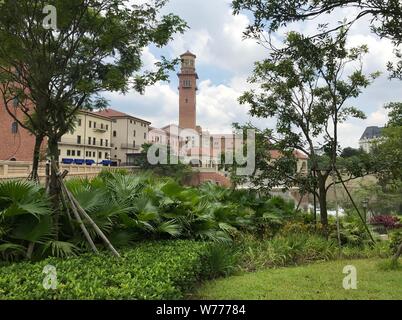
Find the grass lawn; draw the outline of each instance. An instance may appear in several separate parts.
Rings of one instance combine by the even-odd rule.
[[[282,299],[286,300],[301,299],[311,300],[316,299],[326,300],[333,299],[339,300],[344,299],[402,299],[402,270],[383,271],[377,265],[383,260],[377,259],[370,260],[346,260],[318,263],[306,266],[271,269],[220,279],[206,283],[196,292],[196,297],[202,299],[214,299],[223,300],[227,299],[254,300],[269,300]],[[342,271],[345,265],[354,265],[357,269],[357,290],[345,290],[342,285],[345,275]]]

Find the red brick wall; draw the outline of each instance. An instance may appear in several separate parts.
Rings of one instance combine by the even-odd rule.
[[[217,172],[199,172],[192,175],[191,180],[187,183],[192,186],[197,186],[205,182],[211,181],[212,182],[221,185],[221,186],[230,187],[231,185],[230,179]]]
[[[14,159],[18,161],[32,161],[33,152],[35,141],[34,137],[26,130],[19,126],[18,127],[18,132],[15,134],[12,133],[12,124],[15,120],[10,116],[5,108],[1,96],[0,98],[0,160],[9,160]],[[19,119],[23,119],[23,113],[17,110],[17,116]]]

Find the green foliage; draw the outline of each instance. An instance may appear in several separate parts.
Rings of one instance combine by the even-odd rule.
[[[110,299],[180,299],[205,273],[203,266],[204,262],[209,260],[210,250],[210,244],[190,241],[160,241],[158,242],[141,243],[122,251],[122,259],[116,259],[104,254],[99,255],[87,254],[76,258],[64,259],[50,258],[37,263],[20,263],[1,267],[0,288],[0,299]],[[45,290],[42,285],[45,275],[42,271],[44,267],[49,264],[56,267],[58,284],[56,290]]]
[[[393,254],[394,254],[397,252],[398,248],[402,242],[402,230],[398,230],[390,233],[390,248]]]
[[[193,173],[192,169],[190,165],[181,163],[182,162],[172,164],[170,161],[171,150],[170,145],[168,146],[161,145],[159,150],[157,150],[155,156],[159,157],[159,153],[164,151],[167,158],[167,163],[160,163],[151,165],[147,158],[147,154],[152,145],[147,143],[142,146],[142,152],[136,160],[134,164],[139,166],[142,170],[147,170],[158,176],[163,177],[169,177],[173,178],[177,181],[182,182],[190,179]]]
[[[225,243],[229,242],[241,232],[255,232],[261,236],[275,234],[282,225],[283,221],[294,216],[294,204],[286,202],[282,198],[272,197],[251,190],[232,190],[208,183],[196,188],[182,186],[172,178],[160,178],[149,173],[143,174],[129,174],[125,172],[102,172],[99,176],[91,180],[85,179],[71,179],[65,184],[83,208],[116,247],[123,247],[140,240],[178,238],[215,241]],[[47,256],[68,257],[89,250],[88,245],[77,224],[64,210],[60,216],[59,223],[60,233],[59,237],[55,237],[51,210],[43,189],[32,184],[19,182],[0,182],[0,188],[5,196],[0,199],[1,209],[0,232],[1,243],[8,244],[1,249],[1,259],[16,259],[26,257],[30,243],[35,244],[30,255],[32,259],[40,259]],[[95,244],[101,248],[104,244],[87,220],[83,220]]]
[[[343,165],[337,166],[339,146],[338,126],[350,118],[365,118],[364,112],[349,104],[350,99],[358,97],[364,88],[370,85],[379,73],[367,75],[363,74],[362,59],[369,49],[364,45],[349,49],[346,44],[348,30],[341,28],[336,34],[324,33],[320,38],[311,38],[296,32],[289,32],[284,40],[284,48],[271,51],[268,58],[255,64],[255,68],[249,82],[258,86],[260,90],[254,89],[244,93],[239,99],[240,103],[250,106],[250,115],[260,118],[277,118],[276,127],[269,140],[273,142],[269,149],[279,151],[279,157],[257,169],[260,180],[258,188],[267,184],[278,185],[288,188],[298,186],[302,192],[316,193],[319,198],[322,224],[327,227],[327,202],[328,180],[336,166],[344,175],[361,177],[368,173],[367,166],[360,167],[354,162],[345,160]],[[295,151],[306,155],[309,160],[309,170],[297,173]],[[318,145],[326,152],[321,157],[316,151]],[[346,73],[352,67],[352,72]]]
[[[400,0],[350,0],[346,1],[322,0],[307,1],[303,0],[269,1],[261,0],[233,0],[232,3],[234,14],[238,14],[245,10],[253,14],[252,24],[247,27],[245,34],[247,37],[261,39],[261,33],[264,31],[277,31],[280,27],[284,27],[293,22],[302,22],[315,19],[321,16],[325,22],[325,15],[336,13],[344,8],[356,9],[356,14],[343,19],[338,19],[337,24],[330,30],[337,30],[340,24],[345,27],[349,27],[355,22],[368,16],[372,19],[373,24],[370,29],[380,36],[391,39],[395,44],[399,44],[402,40],[400,29],[400,25],[402,13],[402,6]]]
[[[230,245],[224,244],[217,244],[210,247],[206,256],[206,260],[203,264],[203,271],[205,274],[205,278],[215,278],[224,276],[228,276],[235,272],[237,269],[239,257],[240,252],[234,247]]]
[[[250,271],[271,267],[277,267],[301,264],[319,260],[329,260],[335,257],[337,253],[337,247],[335,241],[329,241],[320,236],[307,234],[294,233],[284,236],[280,235],[270,240],[259,241],[250,236],[245,238],[245,241],[240,244],[243,253],[240,264],[241,270]]]
[[[374,247],[367,245],[362,245],[358,246],[350,244],[339,247],[335,239],[327,239],[322,236],[304,230],[296,229],[290,230],[286,233],[281,233],[272,239],[266,240],[257,239],[254,235],[244,235],[238,243],[240,255],[240,259],[239,266],[241,270],[248,271],[252,271],[262,269],[269,267],[280,267],[310,263],[314,261],[325,261],[334,259],[355,258],[390,257],[391,253],[387,242],[377,242]]]
[[[31,182],[10,180],[0,182],[0,255],[3,260],[12,260],[26,256],[27,250],[30,243],[35,244],[40,247],[45,244],[52,233],[52,217],[49,205],[49,200],[44,189]]]

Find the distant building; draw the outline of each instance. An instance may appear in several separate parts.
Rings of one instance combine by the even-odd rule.
[[[19,125],[18,123],[7,111],[2,98],[0,98],[0,160],[23,161],[32,161],[35,142],[35,137],[30,132]],[[11,111],[19,121],[23,122],[25,116],[16,105],[11,107]]]
[[[59,161],[66,163],[89,164],[101,163],[110,160],[111,152],[111,133],[112,121],[108,118],[92,112],[82,111],[78,112],[76,125],[74,131],[64,134],[58,143],[59,149]]]
[[[359,141],[359,145],[361,149],[368,153],[371,149],[373,145],[374,144],[379,142],[382,138],[382,132],[383,128],[382,127],[374,126],[370,126],[365,129],[365,130]]]
[[[150,122],[113,109],[108,109],[99,112],[96,114],[106,117],[111,120],[111,139],[112,145],[111,154],[111,160],[119,165],[132,165],[135,161],[135,155],[142,151],[142,145],[148,141],[150,137],[148,137]]]

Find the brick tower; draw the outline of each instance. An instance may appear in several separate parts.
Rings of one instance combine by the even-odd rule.
[[[198,76],[196,72],[195,66],[195,62],[196,56],[188,51],[181,56],[181,69],[178,74],[179,80],[179,127],[186,129],[196,129],[196,100],[197,82]]]

